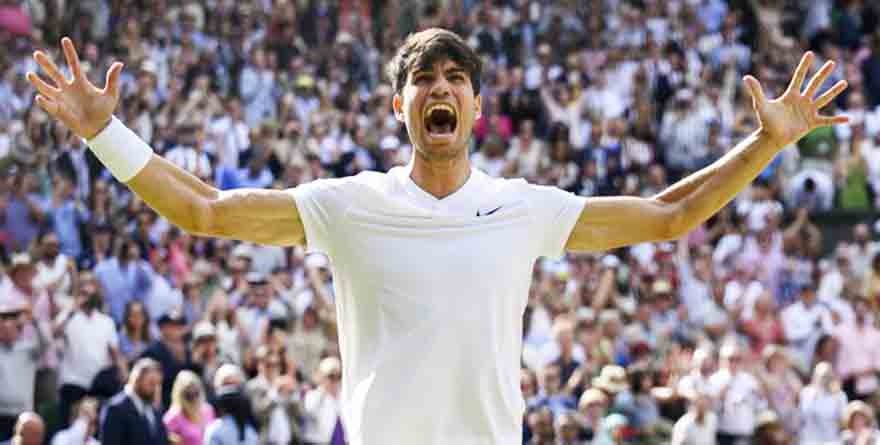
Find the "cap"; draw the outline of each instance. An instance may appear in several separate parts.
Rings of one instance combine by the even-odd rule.
[[[197,341],[204,338],[216,337],[216,331],[214,325],[207,321],[203,321],[196,324],[193,330],[192,336],[194,341]]]
[[[398,149],[400,146],[400,139],[393,135],[389,135],[382,138],[380,142],[380,146],[381,150],[389,150]]]
[[[295,86],[301,88],[312,88],[315,84],[315,80],[310,75],[306,74],[300,74],[296,79]]]
[[[249,285],[263,285],[268,284],[267,276],[263,273],[259,272],[251,272],[246,275],[246,279]]]
[[[169,324],[186,325],[186,320],[183,314],[178,310],[172,310],[167,312],[160,317],[156,323],[160,326],[171,323]]]
[[[245,244],[238,244],[233,248],[232,253],[232,257],[244,257],[249,259],[253,259],[253,250],[249,245]]]
[[[10,273],[20,268],[24,267],[33,266],[34,262],[29,254],[24,252],[13,255],[10,264]]]
[[[652,286],[652,293],[655,295],[660,295],[667,294],[671,293],[672,289],[671,285],[668,280],[663,279],[655,280]]]

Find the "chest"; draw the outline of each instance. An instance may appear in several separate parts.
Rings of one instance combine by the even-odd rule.
[[[344,267],[348,267],[352,273],[380,286],[392,286],[409,292],[439,290],[470,288],[487,290],[498,286],[515,274],[528,274],[534,258],[530,253],[534,241],[529,230],[530,221],[523,208],[505,208],[483,210],[483,216],[469,215],[426,217],[406,216],[390,218],[367,211],[355,210],[349,212],[348,223],[352,226],[351,235],[344,240]]]

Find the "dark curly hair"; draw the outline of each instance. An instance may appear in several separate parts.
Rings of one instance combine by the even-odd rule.
[[[386,71],[394,92],[399,95],[406,82],[408,74],[411,70],[430,66],[440,59],[447,58],[459,65],[468,73],[475,96],[480,93],[482,65],[482,61],[479,55],[458,35],[450,31],[439,28],[429,28],[409,35],[392,60],[387,64]]]

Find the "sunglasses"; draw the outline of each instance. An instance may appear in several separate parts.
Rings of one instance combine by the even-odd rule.
[[[327,375],[327,377],[332,380],[337,380],[335,381],[341,380],[341,373],[332,373]]]

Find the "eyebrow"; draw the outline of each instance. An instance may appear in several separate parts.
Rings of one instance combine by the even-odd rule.
[[[414,77],[418,75],[427,74],[433,74],[435,70],[431,67],[426,67],[422,68],[417,68],[410,73]],[[446,75],[461,74],[466,74],[466,69],[459,67],[451,67],[444,71]]]

